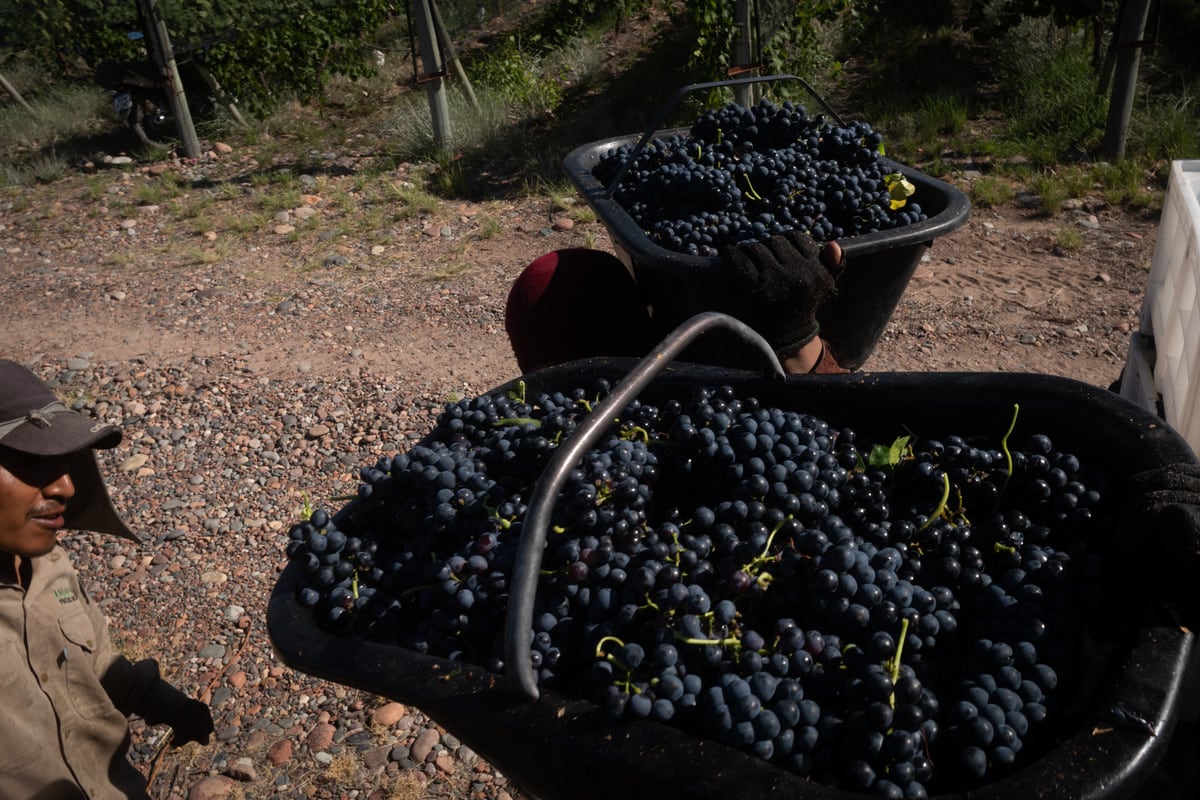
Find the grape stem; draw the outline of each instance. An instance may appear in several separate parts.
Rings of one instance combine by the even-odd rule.
[[[505,518],[499,515],[499,505],[490,505],[485,499],[481,503],[485,511],[488,512],[489,518],[494,521],[501,530],[506,530],[511,527],[512,521]]]
[[[703,646],[712,645],[725,647],[730,646],[736,649],[740,649],[742,645],[740,640],[736,638],[712,639],[699,639],[688,637],[676,632],[676,639],[686,644]]]
[[[625,673],[623,679],[619,682],[623,687],[626,693],[640,694],[642,690],[634,683],[632,677],[633,669],[622,662],[613,654],[604,652],[603,647],[606,642],[613,642],[624,648],[625,642],[614,636],[605,636],[598,641],[595,650],[595,658],[602,658],[618,667]]]
[[[967,525],[971,524],[969,519],[966,515],[963,502],[962,492],[961,488],[956,487],[955,492],[957,503],[957,509],[953,515],[953,519],[957,520],[960,524]]]
[[[625,643],[617,637],[609,635],[601,638],[597,643],[595,648],[594,655],[597,658],[610,658],[609,654],[606,654],[603,649],[605,644],[609,642],[612,642],[623,648]]]
[[[1011,453],[1008,446],[1008,440],[1015,428],[1019,412],[1019,404],[1014,403],[1012,419],[1008,428],[1001,440],[1000,446],[1005,458],[1007,471],[1003,487],[1001,489],[1000,493],[1002,496],[1006,489],[1011,478],[1013,469],[1013,461]]]
[[[495,427],[514,426],[522,426],[527,424],[531,424],[536,427],[541,427],[541,421],[530,417],[508,417],[497,419],[492,423]]]
[[[759,557],[759,560],[765,559],[771,547],[775,536],[782,528],[785,524],[793,519],[793,515],[787,515],[784,519],[780,521],[770,533],[762,552]]]
[[[902,655],[907,635],[909,624],[909,619],[904,616],[901,620],[900,634],[895,654],[888,662],[890,677],[893,685],[893,689],[889,696],[889,703],[894,709],[895,705],[895,693],[894,686],[899,676]]]
[[[746,194],[746,196],[752,200],[761,200],[763,199],[757,192],[753,186],[748,173],[743,175],[748,188]]]
[[[917,531],[923,531],[931,525],[933,521],[941,516],[945,511],[950,494],[951,486],[950,479],[948,473],[942,472],[943,489],[943,493],[938,504]]]
[[[743,566],[743,571],[755,578],[756,582],[765,590],[771,581],[770,573],[756,574],[757,570],[765,563],[777,559],[777,557],[769,555],[774,538],[786,523],[793,519],[792,515],[788,515],[776,525],[770,533],[761,553],[749,562]]]
[[[629,441],[635,441],[640,439],[643,442],[648,444],[650,441],[650,433],[643,427],[634,425],[628,428],[623,431],[625,439]]]

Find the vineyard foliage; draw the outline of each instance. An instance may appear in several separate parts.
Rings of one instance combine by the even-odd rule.
[[[818,24],[834,21],[840,14],[853,12],[856,0],[810,0],[806,2],[790,2],[786,0],[761,0],[750,4],[756,32],[754,36],[758,65],[773,73],[792,71],[808,72],[814,67]],[[689,21],[696,34],[696,44],[691,54],[693,70],[715,76],[728,74],[753,65],[733,63],[734,43],[740,32],[735,16],[737,3],[727,0],[687,0],[686,11]]]
[[[0,0],[0,69],[7,54],[20,51],[33,56],[57,74],[81,76],[102,60],[140,58],[146,42],[128,39],[129,32],[148,30],[140,9],[153,4],[167,27],[179,62],[200,58],[219,82],[251,112],[266,112],[283,97],[315,98],[333,75],[359,78],[377,70],[376,50],[384,50],[391,64],[408,62],[414,42],[411,28],[412,0]],[[850,22],[868,48],[860,57],[897,56],[918,46],[911,40],[895,40],[895,31],[962,26],[1003,32],[1024,16],[1050,16],[1063,25],[1091,28],[1098,46],[1092,69],[1098,69],[1099,42],[1111,36],[1121,4],[1119,0],[904,0],[541,0],[436,0],[452,39],[461,41],[492,20],[521,18],[519,38],[509,45],[516,67],[565,45],[571,39],[652,7],[666,10],[672,25],[687,29],[691,38],[687,72],[699,82],[741,74],[741,69],[824,77],[838,70],[829,47],[820,41],[821,31],[839,20]],[[735,19],[738,7],[748,7],[753,30],[750,63],[737,65],[734,45],[743,32]],[[481,64],[494,66],[504,52]]]
[[[285,94],[310,95],[318,91],[329,75],[361,76],[372,70],[371,36],[388,18],[404,14],[404,3],[385,0],[157,0],[157,12],[166,23],[178,60],[200,58],[221,83],[245,104],[260,107]],[[67,69],[81,62],[90,68],[104,59],[140,58],[142,43],[128,39],[129,32],[147,30],[137,0],[21,0],[22,12],[4,16],[5,47],[25,49],[43,60]]]
[[[373,55],[381,28],[395,28],[407,46],[409,3],[399,0],[157,0],[156,11],[165,22],[180,59],[199,58],[226,88],[251,107],[264,106],[284,95],[313,96],[333,74],[356,78],[375,70]],[[81,63],[90,68],[101,60],[139,58],[143,44],[128,38],[130,32],[147,30],[139,0],[23,0],[18,4],[0,3],[0,50],[25,50],[63,70]],[[755,3],[757,16],[767,20],[771,30],[760,34],[762,59],[773,70],[812,51],[815,25],[852,7],[853,0],[776,1]],[[525,31],[521,44],[532,52],[547,51],[615,15],[638,13],[656,0],[554,0]],[[681,19],[697,31],[691,66],[698,76],[713,77],[725,74],[731,64],[732,43],[737,35],[733,0],[690,0],[675,4]],[[462,30],[467,16],[480,20],[512,10],[512,0],[480,0],[470,3],[442,0],[438,5],[454,34]]]

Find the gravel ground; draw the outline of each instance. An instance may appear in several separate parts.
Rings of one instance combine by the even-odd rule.
[[[81,411],[123,425],[127,438],[119,449],[101,454],[115,503],[149,540],[145,546],[99,535],[73,534],[66,540],[91,594],[109,615],[117,641],[133,658],[153,654],[176,685],[209,701],[217,729],[214,743],[161,753],[165,731],[135,724],[134,760],[153,773],[153,791],[159,797],[517,797],[507,780],[417,710],[295,672],[278,662],[267,636],[265,607],[284,557],[287,524],[298,519],[303,507],[351,490],[356,469],[426,430],[441,402],[430,397],[405,397],[401,386],[353,380],[258,380],[233,358],[199,359],[187,368],[158,369],[135,364],[94,364],[76,357],[67,365],[39,370]]]

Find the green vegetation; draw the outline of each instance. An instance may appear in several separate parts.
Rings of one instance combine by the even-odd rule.
[[[281,99],[279,89],[306,98],[316,96],[333,75],[359,77],[372,73],[370,37],[394,12],[393,4],[385,0],[346,0],[279,3],[275,0],[194,0],[159,0],[156,7],[180,55],[181,69],[188,58],[200,58],[223,86],[252,108],[262,109]],[[128,32],[147,32],[150,22],[141,19],[138,2],[113,3],[106,0],[22,0],[20,13],[7,13],[2,20],[7,41],[20,42],[43,61],[91,71],[103,59],[133,59],[141,56],[143,43],[129,40]],[[68,63],[66,53],[76,57]]]
[[[382,0],[323,5],[313,20],[278,22],[277,5],[261,0],[190,4],[194,12],[178,19],[185,5],[164,0],[159,4],[179,41],[203,31],[225,30],[231,11],[258,13],[256,26],[237,26],[245,38],[212,46],[207,57],[219,78],[250,104],[251,126],[241,129],[220,116],[200,130],[253,154],[253,163],[239,179],[197,189],[166,177],[136,185],[136,202],[169,203],[183,230],[260,230],[276,212],[297,207],[301,193],[321,193],[331,169],[323,154],[355,148],[372,154],[352,191],[327,191],[325,208],[343,228],[380,236],[398,219],[433,212],[442,198],[487,199],[533,191],[576,220],[587,220],[591,210],[573,200],[560,165],[567,151],[591,140],[641,133],[680,85],[711,80],[730,64],[730,3],[713,0],[543,0],[504,17],[507,26],[458,49],[476,97],[473,104],[456,79],[448,79],[450,152],[437,147],[424,86],[410,80],[408,21]],[[804,75],[845,119],[864,119],[884,133],[888,156],[939,177],[977,176],[965,182],[975,206],[999,206],[1020,192],[1039,195],[1043,213],[1056,214],[1068,199],[1097,195],[1108,203],[1150,208],[1161,194],[1169,160],[1200,155],[1200,60],[1191,44],[1200,32],[1200,10],[1190,0],[1161,0],[1158,46],[1145,48],[1126,158],[1110,165],[1097,158],[1108,106],[1101,65],[1110,35],[1075,12],[1080,3],[1025,0],[824,0],[804,5],[783,21],[761,55],[771,70]],[[31,22],[21,22],[29,50],[0,55],[0,70],[26,90],[35,115],[0,96],[0,186],[55,181],[111,147],[115,129],[105,92],[91,85],[85,63],[97,53],[116,55],[130,45],[122,33],[140,26],[100,0],[33,0]],[[731,91],[683,99],[665,124],[687,124],[704,105],[728,102]],[[221,209],[222,201],[246,192],[256,195],[257,212],[237,220]],[[782,82],[769,88],[774,98],[791,97],[818,111],[819,105],[798,83]],[[84,63],[67,62],[53,36],[75,32]],[[636,22],[642,37],[617,49],[609,42],[613,32]],[[468,31],[469,10],[446,4],[456,30]],[[102,15],[106,24],[93,31],[67,11]],[[1090,5],[1107,24],[1117,4],[1099,0]],[[131,149],[139,163],[162,159],[164,152]],[[397,182],[390,172],[404,163],[408,184]],[[372,47],[389,55],[384,69],[372,58]],[[302,172],[315,176],[318,188],[298,184]],[[86,191],[97,200],[104,186],[91,181]]]
[[[460,276],[472,269],[474,265],[469,261],[455,261],[435,267],[429,272],[423,276],[425,280],[432,282],[439,282],[448,281]]]
[[[438,210],[440,203],[437,197],[427,191],[423,185],[405,184],[391,182],[383,185],[383,191],[386,197],[391,200],[396,210],[396,219],[405,219],[434,213]]]
[[[837,46],[843,57],[865,52],[870,66],[860,66],[855,82],[844,81],[838,89],[842,101],[885,133],[889,156],[933,174],[952,176],[965,169],[985,165],[989,174],[970,183],[972,201],[982,207],[1001,203],[1018,191],[1041,196],[1043,213],[1055,214],[1067,199],[1100,194],[1106,203],[1146,208],[1161,198],[1170,160],[1200,155],[1200,82],[1195,77],[1200,59],[1191,43],[1200,32],[1200,7],[1188,0],[1164,0],[1158,5],[1156,30],[1146,32],[1153,45],[1142,49],[1137,96],[1124,160],[1112,165],[1099,157],[1108,113],[1111,61],[1104,58],[1112,44],[1111,25],[1116,19],[1118,3],[1107,0],[1085,3],[1032,0],[933,1],[922,4],[874,0],[875,16],[865,17]]]
[[[502,232],[502,226],[499,220],[490,216],[485,216],[480,219],[478,229],[476,235],[482,240],[491,238]]]
[[[11,102],[0,105],[0,184],[19,185],[56,180],[70,169],[72,142],[91,135],[112,123],[101,117],[107,111],[103,93],[99,88],[70,85],[48,85],[41,91],[26,98],[32,113]],[[21,74],[35,86],[47,79],[43,75],[36,75],[26,68]]]
[[[1083,235],[1078,227],[1067,227],[1059,230],[1056,235],[1055,240],[1055,244],[1060,248],[1068,252],[1076,252],[1082,249],[1085,240]]]
[[[551,61],[524,47],[516,36],[509,36],[472,63],[472,69],[480,86],[499,94],[515,110],[530,113],[540,113],[553,110],[562,100],[562,86],[549,68]]]
[[[152,182],[145,182],[137,185],[134,192],[138,203],[142,205],[158,205],[179,197],[186,191],[186,183],[174,175],[167,174]]]
[[[1032,179],[1029,184],[1030,190],[1039,197],[1041,202],[1040,209],[1042,213],[1048,216],[1054,216],[1060,212],[1067,197],[1066,184],[1054,176],[1042,174]]]
[[[998,206],[1012,199],[1014,191],[1009,182],[994,175],[984,175],[973,181],[970,185],[968,193],[973,206],[981,208],[988,208]]]
[[[46,155],[36,155],[18,166],[9,164],[0,165],[0,184],[4,184],[16,186],[29,185],[35,183],[51,183],[65,176],[69,170],[68,164],[52,153]]]
[[[1072,35],[1064,42],[1057,39],[1055,29],[1046,20],[1028,20],[1012,30],[1001,47],[1011,55],[1001,75],[1012,89],[1004,98],[1002,108],[1009,121],[1004,135],[1012,141],[1020,143],[1027,156],[1040,165],[1054,164],[1064,157],[1096,151],[1103,133],[1107,108],[1107,100],[1096,92],[1089,53],[1079,35]]]

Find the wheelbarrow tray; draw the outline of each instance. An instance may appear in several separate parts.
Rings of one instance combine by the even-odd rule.
[[[653,721],[617,722],[595,704],[549,691],[530,703],[511,690],[506,677],[468,664],[422,655],[395,645],[326,633],[294,599],[301,569],[294,563],[282,572],[268,605],[268,632],[282,661],[301,672],[415,706],[464,742],[531,795],[549,800],[696,798],[702,800],[737,798],[849,798],[858,796],[815,783],[727,747]],[[1186,443],[1157,417],[1113,393],[1069,379],[1027,374],[971,373],[857,374],[769,379],[755,373],[674,363],[657,376],[640,396],[649,402],[688,395],[699,385],[727,384],[766,403],[816,415],[836,426],[852,426],[863,436],[891,441],[899,432],[1002,436],[1019,404],[1019,431],[1049,433],[1058,448],[1075,453],[1086,464],[1104,471],[1117,491],[1123,476],[1158,466],[1196,460]],[[1146,607],[1112,655],[1095,663],[1088,697],[1074,698],[1086,711],[1070,721],[1048,753],[1007,778],[951,797],[993,800],[1022,797],[1099,799],[1130,796],[1165,753],[1178,714],[1177,707],[1192,637],[1155,608]],[[637,361],[629,359],[591,359],[524,375],[528,393],[589,385],[598,375],[619,381]],[[1155,731],[1104,727],[1102,712],[1116,702],[1139,713]]]
[[[889,171],[902,173],[916,188],[910,201],[919,203],[928,219],[916,223],[838,240],[846,256],[846,270],[839,280],[836,294],[825,302],[818,314],[822,336],[828,340],[841,365],[852,370],[862,365],[872,353],[916,269],[934,240],[965,225],[970,215],[970,201],[963,192],[949,184],[889,159],[880,159]],[[617,254],[631,271],[655,311],[670,327],[706,308],[705,299],[721,293],[721,267],[719,259],[674,252],[654,243],[593,173],[603,154],[618,146],[636,143],[641,135],[629,135],[600,140],[576,148],[564,158],[564,167],[570,179],[608,231]],[[658,137],[687,133],[685,128],[660,131]]]

